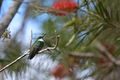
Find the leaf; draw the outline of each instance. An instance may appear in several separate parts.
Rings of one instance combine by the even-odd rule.
[[[69,43],[66,43],[65,47],[66,45],[66,47],[70,45],[74,40],[76,35],[74,34],[70,39],[68,42]]]
[[[97,13],[106,20],[106,19],[110,19],[110,15],[107,9],[106,9],[101,1],[96,1],[96,6],[94,2],[93,5],[94,6]]]
[[[74,25],[76,21],[76,18],[71,18],[73,19],[69,21],[64,24],[64,27],[67,28]]]

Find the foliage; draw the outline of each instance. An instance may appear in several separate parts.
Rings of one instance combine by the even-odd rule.
[[[3,52],[4,52],[5,56],[5,59],[2,61],[5,61],[0,64],[4,66],[1,67],[3,67],[11,62],[17,58],[17,57],[21,56],[22,52],[21,48],[22,49],[21,43],[20,43],[16,41],[11,42],[13,41],[10,42],[12,43],[8,43],[7,42],[6,47]],[[13,72],[13,71],[17,73],[17,72],[21,72],[19,71],[25,70],[25,69],[27,65],[26,61],[24,59],[22,60],[17,63],[16,62],[14,66],[13,64],[13,68],[12,65],[8,70],[8,71]],[[13,42],[14,42],[14,43],[13,44]]]
[[[55,1],[53,5],[49,7],[48,6],[44,6],[36,5],[34,4],[30,5],[30,13],[34,12],[36,12],[32,14],[37,14],[39,15],[44,13],[48,13],[49,17],[42,24],[42,32],[46,34],[45,39],[46,47],[50,46],[54,46],[55,41],[55,36],[59,34],[60,36],[60,40],[56,50],[54,51],[49,51],[44,54],[46,54],[50,56],[52,60],[55,60],[62,64],[62,70],[63,68],[63,64],[66,70],[70,69],[68,68],[73,68],[73,76],[69,76],[72,80],[83,79],[83,80],[88,78],[91,77],[96,80],[117,80],[120,78],[119,75],[120,69],[119,65],[117,65],[110,59],[108,55],[110,55],[116,59],[119,59],[120,55],[120,41],[120,28],[119,30],[120,17],[119,13],[120,13],[119,5],[120,1],[116,0],[115,1],[109,0],[83,0],[81,1],[77,0],[78,3],[74,5],[75,7],[75,12],[73,8],[74,7],[68,6],[69,5],[71,5],[66,2],[73,1],[75,0],[65,0],[57,0],[59,1],[63,1],[64,5],[56,1]],[[6,53],[6,56],[4,64],[8,64],[8,61],[14,60],[14,56],[16,59],[16,56],[20,56],[21,50],[21,48],[20,43],[16,42],[13,44],[12,42],[8,47],[9,48],[10,47],[14,49],[9,49],[5,48],[4,53]],[[77,53],[78,54],[82,54],[86,55],[90,53],[96,58],[83,56],[84,57],[75,56],[71,56],[71,54],[74,55]],[[76,77],[76,74],[82,74],[82,72],[87,71],[85,70],[90,71],[87,75],[78,77]],[[20,69],[17,71],[21,70],[21,66],[21,64],[22,64],[26,63],[24,61],[20,61],[22,62],[15,65],[13,66],[18,67],[20,67]],[[103,48],[107,51],[107,53],[101,50],[101,47],[98,47],[98,44],[101,44]],[[57,77],[59,77],[57,73],[56,73],[55,74],[51,73],[55,78],[57,74]],[[12,67],[11,71],[12,70],[16,69]],[[71,9],[72,7],[72,13],[69,9]],[[67,4],[68,5],[66,7],[65,4]],[[32,15],[28,16],[31,17],[31,16]],[[76,7],[77,4],[77,9]],[[54,67],[53,70],[54,72]]]
[[[61,35],[61,39],[59,43],[59,50],[62,57],[62,59],[60,62],[64,63],[68,65],[69,65],[70,61],[65,59],[67,58],[68,59],[70,53],[74,53],[89,52],[93,53],[96,55],[100,55],[102,54],[98,47],[98,49],[97,50],[96,43],[96,42],[100,42],[104,47],[103,43],[109,45],[109,47],[113,47],[111,46],[117,47],[116,49],[111,52],[113,52],[112,55],[119,55],[119,34],[118,34],[120,30],[119,29],[119,11],[114,8],[114,13],[112,10],[113,10],[112,6],[107,5],[107,2],[111,2],[106,0],[104,4],[104,1],[100,0],[92,1],[94,0],[83,0],[82,4],[84,4],[84,6],[80,7],[79,12],[78,10],[77,16],[71,16],[74,17],[70,20],[67,20],[71,18],[66,17],[62,17],[56,16],[58,17],[53,16],[56,18],[50,17],[47,22],[46,20],[43,24],[43,30],[48,34],[47,39],[50,36],[54,35],[55,33],[54,31],[56,30],[56,34],[60,34]],[[106,80],[108,79],[113,80],[114,77],[111,78],[112,72],[113,71],[117,69],[118,68],[114,66],[116,65],[111,65],[111,62],[107,62],[106,66],[105,63],[99,63],[99,59],[91,59],[83,60],[81,58],[79,63],[81,65],[80,68],[81,69],[85,70],[87,66],[88,69],[90,66],[94,66],[96,67],[90,75],[91,76],[92,76],[97,80]],[[116,3],[112,1],[111,1],[114,5],[115,8]],[[49,38],[48,43],[52,43],[50,39]],[[118,78],[118,75],[117,77],[115,80],[119,79]],[[81,61],[81,59],[83,64],[80,63]],[[115,56],[118,58],[120,57]],[[108,47],[105,48],[108,49]],[[88,64],[85,63],[87,62]],[[104,73],[106,74],[101,74]],[[62,18],[62,22],[61,20]],[[103,64],[103,68],[102,66]],[[52,26],[49,26],[50,25]],[[63,26],[65,27],[62,27]],[[112,48],[111,49],[112,51]],[[93,65],[94,64],[96,65]]]

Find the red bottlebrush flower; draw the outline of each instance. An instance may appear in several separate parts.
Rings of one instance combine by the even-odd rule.
[[[49,72],[57,79],[62,79],[63,77],[71,75],[73,71],[73,69],[71,68],[66,69],[64,66],[65,65],[60,64],[58,65],[51,71]]]
[[[59,10],[61,11],[53,11],[51,12],[60,16],[64,16],[68,13],[75,13],[77,11],[78,7],[77,3],[73,1],[69,0],[62,0],[55,2],[52,7],[54,9]],[[63,11],[63,12],[62,13],[62,11]]]
[[[55,76],[55,78],[61,78],[64,71],[64,66],[60,64],[61,65],[56,66],[51,72],[51,74]]]

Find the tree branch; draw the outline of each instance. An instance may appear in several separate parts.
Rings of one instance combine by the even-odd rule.
[[[110,52],[109,54],[109,52],[103,45],[98,42],[96,42],[96,45],[100,51],[103,51],[106,56],[107,56],[110,61],[116,65],[120,66],[120,60],[118,60],[115,58],[114,57]]]
[[[29,55],[29,51],[28,49],[27,53],[24,54],[19,57],[10,63],[6,65],[6,66],[1,69],[0,68],[0,72],[4,71],[5,69],[11,66],[17,62],[24,57],[28,55]]]
[[[6,66],[1,69],[0,70],[1,73],[3,71],[14,64],[20,60],[24,57],[30,54],[29,52],[30,50],[27,51],[27,52],[16,59],[10,63],[6,65]],[[54,47],[48,47],[44,49],[43,49],[38,52],[39,54],[44,52],[48,50],[52,50],[56,49],[58,45],[60,35],[59,37],[59,34],[56,38],[56,43]]]
[[[12,2],[11,6],[8,11],[5,15],[1,21],[0,19],[0,36],[1,36],[9,25],[16,13],[21,4],[21,3],[16,1],[12,1]],[[21,1],[22,1],[23,0],[21,0]]]
[[[103,59],[105,57],[103,57],[99,55],[100,56],[95,55],[92,53],[72,53],[69,55],[77,58],[98,58]]]

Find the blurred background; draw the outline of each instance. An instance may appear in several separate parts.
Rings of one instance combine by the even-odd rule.
[[[120,27],[120,1],[118,0],[62,0],[24,0],[18,10],[11,22],[6,30],[8,37],[2,36],[0,40],[0,68],[1,68],[8,64],[23,54],[30,49],[32,43],[36,40],[38,36],[42,35],[44,33],[46,34],[44,40],[45,40],[45,44],[44,48],[51,47],[55,45],[56,40],[55,36],[60,35],[59,43],[56,49],[44,52],[45,53],[38,54],[31,60],[28,59],[27,56],[22,59],[2,72],[0,74],[0,80],[119,80],[120,78],[119,73],[120,75],[120,63],[118,62],[120,57],[120,44],[119,46],[120,40],[120,33],[119,35]],[[4,16],[7,12],[12,4],[13,0],[0,0],[0,19],[2,20]],[[16,0],[17,2],[22,1],[20,0]]]

